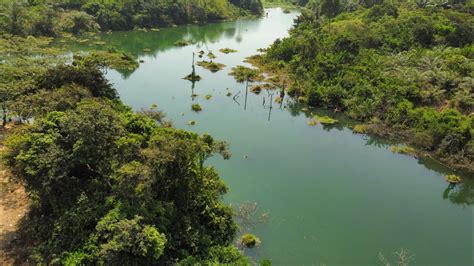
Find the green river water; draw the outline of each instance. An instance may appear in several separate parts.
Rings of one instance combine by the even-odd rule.
[[[276,265],[380,265],[379,252],[389,260],[395,261],[394,252],[403,248],[412,254],[414,265],[473,265],[473,222],[474,182],[469,180],[450,190],[442,175],[453,172],[429,160],[420,160],[391,152],[387,141],[353,133],[347,126],[352,122],[340,116],[341,123],[331,126],[308,126],[309,114],[325,112],[303,108],[287,97],[281,106],[276,104],[269,108],[269,94],[265,91],[258,95],[250,93],[245,104],[245,84],[236,83],[228,73],[232,67],[243,63],[244,58],[257,53],[257,49],[266,47],[278,38],[286,37],[297,13],[284,14],[281,9],[268,9],[268,17],[213,24],[185,26],[163,29],[158,32],[118,32],[101,36],[107,47],[113,46],[135,56],[144,61],[137,70],[130,72],[108,71],[107,76],[115,86],[124,102],[137,110],[156,104],[180,128],[201,133],[209,133],[218,139],[229,141],[233,157],[228,161],[215,157],[208,162],[216,167],[230,189],[224,200],[235,206],[245,203],[257,203],[253,226],[243,225],[241,233],[250,232],[256,234],[263,242],[257,249],[245,251],[255,262],[267,257]],[[191,72],[192,53],[200,50],[211,51],[218,57],[214,60],[228,66],[218,73],[213,73],[196,66],[197,73],[204,78],[192,89],[191,82],[181,79]],[[174,46],[174,42],[182,39],[189,40],[194,44],[183,48]],[[191,111],[191,103],[199,103],[204,110],[198,114]],[[238,50],[235,54],[223,54],[218,50],[226,47]],[[240,95],[237,99],[226,96],[227,92]],[[195,120],[197,124],[193,126],[186,125],[189,120]],[[203,97],[208,94],[214,96],[209,101]],[[70,46],[72,50],[85,48]],[[194,93],[199,95],[194,99],[190,96]],[[266,97],[266,105],[261,104]]]

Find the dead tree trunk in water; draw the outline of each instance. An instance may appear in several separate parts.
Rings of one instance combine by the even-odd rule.
[[[3,115],[2,118],[3,119],[2,123],[2,127],[5,127],[7,122],[7,113],[6,106],[4,103],[2,106]]]

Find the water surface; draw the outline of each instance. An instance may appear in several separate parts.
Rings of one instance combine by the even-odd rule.
[[[263,242],[258,249],[246,252],[256,261],[269,257],[275,265],[381,265],[378,257],[380,252],[395,265],[393,253],[402,248],[413,254],[415,265],[472,265],[474,184],[471,180],[450,190],[442,176],[450,170],[428,160],[420,160],[390,152],[386,141],[352,133],[346,124],[351,122],[339,116],[341,123],[331,127],[307,126],[309,112],[321,112],[316,110],[307,111],[287,98],[282,105],[274,104],[271,111],[268,104],[270,95],[266,92],[256,96],[250,92],[245,105],[245,84],[236,83],[228,73],[232,67],[243,63],[244,58],[271,44],[275,39],[287,36],[297,13],[285,14],[279,9],[270,9],[267,17],[260,19],[247,19],[231,22],[163,29],[159,32],[119,32],[101,37],[107,43],[104,48],[112,46],[132,54],[144,61],[136,71],[109,71],[107,76],[115,85],[123,101],[137,110],[157,104],[178,127],[201,133],[209,133],[215,137],[229,142],[233,157],[229,162],[215,157],[209,163],[215,166],[231,190],[224,199],[235,206],[246,202],[257,203],[258,209],[255,219],[268,213],[268,221],[242,231],[255,233]],[[214,61],[228,65],[224,70],[214,74],[197,66],[197,73],[204,78],[192,88],[191,82],[181,79],[191,72],[192,53],[200,50],[211,51],[218,57]],[[172,43],[182,39],[193,41],[193,45],[186,47],[175,47]],[[199,103],[204,110],[199,113],[192,113],[191,103]],[[222,54],[218,50],[226,47],[238,50],[235,54]],[[226,96],[227,92],[240,95],[236,99]],[[187,126],[188,120],[196,120],[196,126]],[[208,94],[214,96],[209,101],[203,97]],[[199,95],[193,100],[192,93]],[[266,97],[266,105],[261,105]]]

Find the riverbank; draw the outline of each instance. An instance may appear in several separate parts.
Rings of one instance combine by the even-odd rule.
[[[13,179],[8,169],[6,169],[4,165],[0,165],[0,244],[0,265],[14,265],[18,263],[17,258],[21,253],[19,249],[20,245],[16,243],[20,238],[19,225],[22,219],[29,210],[30,202],[23,185]],[[5,149],[3,141],[11,128],[11,125],[8,125],[4,128],[0,128],[0,153],[4,153]]]

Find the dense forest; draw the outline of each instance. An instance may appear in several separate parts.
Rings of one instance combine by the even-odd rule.
[[[96,0],[30,0],[18,1],[0,0],[0,32],[4,32],[17,35],[56,36],[64,32],[76,34],[87,32],[118,30],[128,30],[140,28],[155,28],[177,24],[217,21],[235,18],[239,16],[250,15],[260,15],[263,11],[262,3],[258,0],[202,0],[198,1],[186,0],[155,0],[151,1],[139,0],[124,0],[120,1]]]
[[[213,168],[204,165],[204,160],[218,152],[227,159],[230,155],[224,142],[215,141],[210,135],[199,135],[175,129],[155,107],[138,113],[132,111],[121,103],[115,90],[103,76],[105,64],[92,55],[75,57],[73,64],[66,64],[62,52],[50,48],[48,40],[32,38],[3,41],[1,47],[4,64],[0,67],[2,107],[9,110],[9,116],[23,121],[12,129],[5,144],[9,148],[2,159],[15,177],[24,184],[32,202],[31,209],[20,226],[21,238],[19,246],[25,246],[18,262],[77,265],[82,264],[165,264],[171,262],[186,264],[205,263],[244,263],[248,260],[232,245],[236,231],[232,209],[220,201],[227,189]]]
[[[474,26],[473,5],[456,2],[440,4],[401,1],[397,3],[364,1],[357,5],[327,0],[314,5],[310,1],[306,6],[311,10],[305,12],[298,18],[289,38],[278,40],[268,49],[263,57],[257,56],[252,59],[265,65],[264,69],[278,72],[288,87],[288,92],[311,106],[328,108],[343,112],[365,124],[357,127],[358,132],[371,133],[405,139],[412,145],[435,156],[453,167],[474,171],[473,113],[474,109]]]

